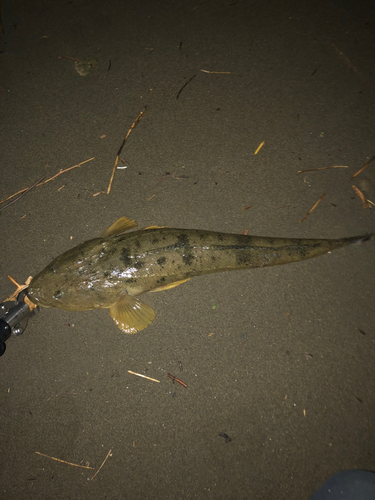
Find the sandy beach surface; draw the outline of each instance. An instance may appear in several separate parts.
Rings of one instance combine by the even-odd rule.
[[[121,215],[135,219],[140,228],[155,225],[277,237],[338,238],[374,232],[375,160],[355,178],[351,177],[374,156],[375,76],[375,22],[373,1],[173,0],[46,1],[4,0],[1,4],[0,55],[1,173],[0,196],[1,201],[45,176],[46,180],[71,167],[77,166],[30,192],[0,213],[1,301],[15,291],[8,274],[21,283],[43,269],[52,259],[81,242],[98,236]],[[345,469],[375,469],[375,376],[374,241],[341,249],[318,258],[289,265],[198,277],[172,290],[142,297],[157,312],[153,325],[135,335],[126,335],[117,328],[106,310],[76,312],[41,308],[30,320],[24,335],[7,339],[7,350],[0,360],[1,471],[0,497],[10,499],[196,499],[307,500],[330,475]],[[141,111],[143,115],[122,149],[109,195],[107,191],[118,149]],[[373,204],[365,209],[353,185]],[[129,370],[156,379],[159,383],[132,375]],[[186,388],[168,377],[168,372],[185,383]]]

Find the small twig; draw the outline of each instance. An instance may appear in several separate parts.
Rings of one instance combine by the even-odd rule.
[[[138,124],[142,118],[145,113],[147,112],[147,108],[145,106],[145,110],[140,112],[137,118],[131,126],[120,147],[117,153],[116,159],[113,168],[112,173],[109,184],[107,190],[107,195],[110,193],[114,176],[121,153],[129,136],[131,132]]]
[[[156,379],[151,378],[142,374],[141,374],[128,370],[128,373],[144,378],[148,380],[153,381],[159,383],[160,383],[160,381]]]
[[[258,154],[258,153],[265,143],[265,141],[262,141],[260,145],[258,147],[254,153],[254,155]]]
[[[147,107],[145,107],[145,110],[140,112],[138,116],[131,126],[125,138],[118,151],[117,156],[120,157],[122,151],[129,136],[132,131],[138,124],[142,118],[145,113],[146,115],[147,110]]]
[[[179,379],[169,373],[167,373],[168,377],[171,379],[172,379],[173,382],[177,382],[184,387],[187,388],[187,385]]]
[[[81,166],[86,163],[96,158],[93,157],[89,159],[82,162],[78,164],[63,170],[64,169],[60,169],[60,171],[56,174],[43,182],[40,182],[35,186],[38,187],[47,183],[54,179],[60,175],[68,171]],[[0,200],[0,204],[1,204],[11,199],[15,196],[28,190],[32,188],[33,187],[29,188],[25,188],[21,190],[7,198],[1,201]]]
[[[324,197],[326,194],[325,192],[318,200],[310,210],[304,218],[299,221],[299,223],[300,223],[307,219],[307,218],[317,206]]]
[[[111,451],[113,450],[109,450],[109,453],[108,451],[107,455],[99,468],[96,472],[91,478],[91,480],[93,480],[99,472],[105,463],[107,461],[108,457],[112,456]]]
[[[233,72],[224,72],[214,71],[210,71],[202,69],[200,71],[205,73],[214,74],[230,74]]]
[[[351,179],[353,179],[368,167],[371,162],[375,160],[375,154],[369,161],[354,174],[352,175]]]
[[[194,75],[187,80],[187,81],[182,87],[179,91],[176,97],[176,99],[178,99],[182,91],[193,79],[196,75],[195,73]]]
[[[78,59],[73,57],[65,56],[57,56],[58,59],[66,59],[76,61],[78,61]]]
[[[370,206],[367,199],[366,199],[364,195],[357,187],[358,186],[352,185],[352,187],[357,195],[359,196],[362,202],[364,210],[365,209],[366,209],[370,207]]]
[[[348,168],[348,166],[329,166],[327,167],[323,167],[311,169],[307,169],[298,171],[298,173],[302,173],[306,172],[315,171],[331,169],[338,168]]]
[[[45,177],[44,175],[42,178],[41,178],[37,181],[31,186],[25,190],[16,198],[10,202],[6,205],[0,208],[0,212],[1,212],[10,206],[14,203],[18,201],[24,196],[32,189],[38,185]]]
[[[67,172],[73,169],[80,167],[84,164],[95,159],[95,157],[93,157],[91,158],[73,166],[66,169],[60,169],[60,171],[56,174],[50,178],[45,181],[40,183],[39,185],[42,185],[47,183],[53,180],[62,174]]]
[[[331,43],[331,44],[334,49],[345,62],[346,62],[347,66],[353,70],[361,77],[356,67],[355,67],[344,53],[340,51],[338,47],[333,43]]]
[[[89,469],[94,470],[94,468],[89,466],[85,466],[72,463],[66,461],[53,457],[47,455],[36,451],[35,453],[42,456],[46,457],[53,460],[73,466],[81,468]],[[99,472],[100,468],[99,470],[96,472]]]
[[[66,169],[60,169],[60,171],[56,174],[50,178],[40,184],[41,185],[45,184],[53,180],[62,174],[67,172],[73,169],[80,167],[84,164],[95,159],[95,157],[93,157],[91,158],[73,166]]]

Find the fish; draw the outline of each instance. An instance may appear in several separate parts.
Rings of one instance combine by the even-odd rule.
[[[369,240],[375,234],[369,234],[338,239],[305,239],[265,237],[190,229],[182,229],[154,226],[134,231],[127,232],[137,227],[136,221],[122,216],[99,237],[83,242],[54,259],[49,265],[32,279],[28,288],[28,298],[37,306],[58,308],[67,310],[82,311],[96,309],[107,309],[118,327],[125,333],[133,334],[144,329],[152,323],[155,317],[153,309],[138,298],[141,294],[171,289],[196,276],[219,272],[247,269],[286,264],[319,256],[350,244]]]

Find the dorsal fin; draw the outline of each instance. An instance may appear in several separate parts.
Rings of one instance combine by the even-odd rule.
[[[120,234],[130,229],[137,227],[137,225],[135,221],[126,217],[122,217],[117,220],[103,232],[101,236],[104,237],[108,237]]]

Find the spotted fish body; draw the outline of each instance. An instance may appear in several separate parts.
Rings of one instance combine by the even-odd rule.
[[[135,227],[135,222],[122,217],[106,231],[102,237],[87,241],[60,255],[30,282],[28,295],[31,301],[45,307],[54,307],[70,310],[86,310],[106,307],[120,329],[128,333],[134,333],[146,327],[153,321],[155,314],[151,308],[136,297],[146,292],[164,290],[178,285],[192,277],[211,273],[285,264],[318,256],[354,242],[369,239],[369,235],[332,240],[322,239],[292,239],[259,237],[198,230],[163,228],[150,228],[125,234],[125,230]]]

